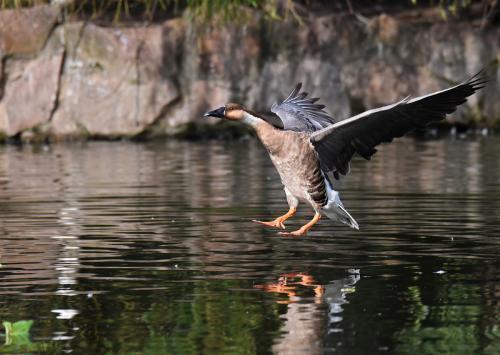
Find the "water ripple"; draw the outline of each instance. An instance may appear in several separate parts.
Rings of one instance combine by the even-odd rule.
[[[300,346],[293,334],[302,334],[301,345],[326,351],[364,352],[378,348],[402,349],[416,339],[426,342],[429,329],[436,329],[439,339],[458,334],[481,350],[493,346],[487,339],[498,336],[498,260],[500,223],[498,138],[466,142],[402,140],[384,147],[370,164],[355,159],[350,177],[337,183],[346,206],[362,227],[358,232],[325,219],[305,238],[282,237],[249,221],[255,218],[270,219],[287,209],[281,184],[263,149],[254,142],[169,142],[164,144],[92,143],[81,145],[55,145],[39,151],[30,147],[0,147],[0,185],[2,189],[0,231],[0,314],[5,321],[34,320],[29,343],[21,343],[19,352],[55,351],[97,352],[162,352],[168,347],[182,353],[208,342],[215,352],[230,352],[244,345],[249,352],[287,352]],[[297,228],[312,216],[305,205],[286,227]],[[18,352],[5,344],[5,352]]]

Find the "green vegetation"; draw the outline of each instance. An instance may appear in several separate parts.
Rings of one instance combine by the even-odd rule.
[[[241,12],[241,8],[250,8],[259,9],[270,18],[277,19],[283,18],[278,13],[279,8],[282,7],[284,16],[291,14],[297,18],[299,17],[295,9],[295,0],[287,0],[283,2],[276,0],[186,0],[99,0],[83,0],[79,1],[65,1],[70,14],[80,14],[89,15],[93,18],[112,18],[116,21],[133,18],[142,17],[146,19],[153,19],[167,13],[171,15],[177,15],[187,10],[188,13],[197,19],[206,20],[216,16],[228,20],[232,18],[238,18]],[[48,3],[50,0],[0,0],[0,9],[27,7]]]
[[[32,320],[21,320],[23,321],[18,321],[14,323],[8,321],[4,321],[3,324],[5,331],[6,342],[5,340],[6,345],[19,344],[26,344],[30,343],[29,336],[29,332],[33,322]]]
[[[438,1],[440,12],[442,17],[446,19],[450,16],[448,15],[451,14],[456,17],[461,10],[467,8],[472,4],[472,0],[440,0]],[[418,5],[418,0],[410,0],[413,5]]]
[[[3,321],[5,343],[0,348],[0,354],[7,353],[7,354],[18,353],[60,353],[59,344],[52,342],[32,342],[30,338],[30,332],[34,322],[33,320],[21,320],[13,323],[8,321]]]
[[[347,10],[352,13],[375,6],[387,8],[394,7],[401,7],[401,3],[387,0],[365,1],[356,2],[349,0],[336,2],[305,0],[64,0],[60,2],[66,4],[69,14],[88,17],[95,19],[121,21],[131,19],[141,19],[152,20],[175,16],[185,13],[193,19],[204,21],[215,18],[225,21],[237,20],[249,15],[241,9],[257,9],[269,19],[278,20],[292,17],[300,23],[301,21],[300,9],[308,11],[312,9],[330,8],[335,11],[340,10]],[[475,5],[482,7],[482,16],[486,18],[495,13],[499,5],[497,0],[484,0],[480,1],[466,0],[406,0],[406,6],[426,6],[437,7],[445,19],[458,16]],[[0,9],[26,7],[49,3],[49,0],[0,0]]]
[[[33,324],[33,320],[23,320],[12,323],[8,321],[3,321],[3,325],[5,332],[5,342],[4,346],[0,348],[0,353],[27,352],[37,351],[40,350],[40,346],[31,342],[30,337],[30,330]]]

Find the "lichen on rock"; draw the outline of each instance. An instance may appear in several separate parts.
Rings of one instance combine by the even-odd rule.
[[[132,136],[141,132],[161,115],[164,107],[177,98],[178,94],[176,87],[172,81],[162,76],[162,30],[160,26],[154,26],[137,29],[117,29],[100,27],[92,24],[70,23],[59,29],[57,34],[63,45],[67,47],[68,53],[62,75],[61,90],[58,109],[54,116],[52,127],[54,135],[74,135],[80,133],[82,126],[89,135],[102,137]]]

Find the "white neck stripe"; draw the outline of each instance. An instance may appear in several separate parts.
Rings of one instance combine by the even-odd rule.
[[[251,114],[245,111],[243,111],[243,120],[241,120],[245,123],[253,126],[257,124],[262,122],[262,119]]]

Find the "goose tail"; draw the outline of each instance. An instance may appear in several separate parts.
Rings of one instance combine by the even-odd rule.
[[[330,219],[339,221],[349,226],[354,229],[359,230],[359,225],[355,219],[348,212],[343,205],[339,197],[339,193],[331,188],[327,183],[327,188],[328,200],[327,204],[322,208],[323,213]]]

